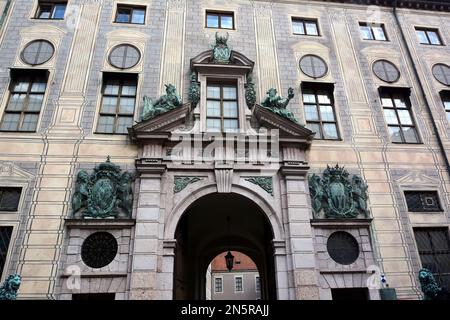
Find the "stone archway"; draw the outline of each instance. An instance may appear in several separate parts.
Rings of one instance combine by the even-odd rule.
[[[174,299],[205,299],[205,274],[209,264],[216,255],[227,250],[235,250],[247,254],[257,265],[261,275],[262,299],[276,299],[277,295],[276,289],[274,249],[272,243],[274,236],[274,231],[271,224],[264,211],[253,201],[238,193],[212,193],[199,198],[188,206],[177,223],[175,234],[177,245],[175,252],[174,275]],[[230,227],[227,226],[227,218],[230,218]]]

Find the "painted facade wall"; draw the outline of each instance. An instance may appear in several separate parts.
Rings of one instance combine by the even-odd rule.
[[[82,169],[91,169],[109,156],[124,169],[133,170],[139,149],[125,136],[95,134],[95,130],[101,98],[102,72],[124,72],[113,68],[107,62],[108,51],[118,43],[132,43],[141,50],[142,61],[129,72],[138,74],[138,101],[145,95],[155,97],[161,95],[163,84],[174,82],[186,101],[190,58],[210,48],[217,30],[204,28],[205,9],[235,12],[236,30],[230,31],[230,47],[256,62],[254,72],[259,103],[269,87],[276,87],[284,96],[290,86],[294,87],[296,96],[289,107],[304,124],[304,112],[300,97],[300,84],[304,81],[333,83],[341,141],[314,141],[307,155],[311,173],[320,173],[328,165],[337,163],[362,176],[369,186],[369,203],[373,220],[370,231],[375,260],[364,261],[363,269],[372,263],[381,267],[400,299],[419,299],[420,293],[417,277],[421,265],[413,235],[413,226],[449,227],[449,175],[421,94],[391,9],[381,8],[380,22],[384,23],[390,42],[362,41],[357,22],[366,20],[367,8],[363,6],[303,1],[299,3],[283,2],[201,0],[153,0],[93,1],[71,0],[64,21],[47,21],[34,19],[38,0],[15,0],[12,5],[0,39],[0,115],[4,112],[9,96],[10,68],[49,70],[49,79],[37,133],[0,132],[0,180],[2,185],[24,185],[19,212],[11,214],[0,213],[0,225],[15,226],[3,278],[16,271],[24,277],[19,298],[71,298],[63,289],[64,262],[70,257],[69,248],[74,242],[64,220],[71,215],[70,204],[76,173]],[[133,243],[125,261],[114,270],[116,282],[109,290],[122,293],[116,298],[171,298],[170,271],[162,277],[154,275],[165,268],[162,257],[165,246],[161,237],[164,230],[163,200],[171,195],[167,176],[136,186],[134,216],[143,223],[123,236]],[[331,299],[329,288],[364,284],[364,280],[326,279],[321,270],[320,241],[322,230],[310,226],[311,211],[306,184],[276,182],[275,189],[281,194],[288,192],[295,198],[293,206],[301,214],[289,221],[288,245],[302,257],[291,264],[301,264],[311,271],[290,277],[286,287],[297,292],[284,297]],[[431,66],[438,62],[449,63],[450,46],[426,46],[418,43],[414,26],[438,27],[444,44],[450,44],[449,13],[398,9],[399,16],[433,114],[445,150],[450,150],[450,130],[439,92],[450,89],[436,81],[431,73]],[[379,99],[378,86],[391,86],[381,82],[372,73],[372,62],[379,57],[393,61],[400,69],[401,79],[393,85],[411,88],[412,109],[422,144],[391,144]],[[411,189],[437,190],[445,212],[433,214],[408,213],[403,191]],[[47,39],[56,47],[54,58],[42,65],[32,68],[21,61],[20,54],[24,46],[33,39]],[[146,24],[137,26],[113,23],[117,2],[147,6]],[[310,80],[298,68],[299,57],[310,53],[318,54],[328,64],[329,72],[324,79]],[[319,19],[321,37],[292,35],[291,16]],[[91,280],[91,292],[102,291],[101,279]],[[163,287],[158,294],[143,294],[148,288]],[[137,269],[155,271],[148,273],[130,273]],[[135,120],[139,119],[141,103],[136,109]],[[154,254],[147,254],[150,246]],[[289,205],[278,203],[279,208]]]

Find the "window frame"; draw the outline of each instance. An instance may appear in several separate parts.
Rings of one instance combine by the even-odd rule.
[[[0,214],[4,213],[8,214],[15,213],[19,212],[20,207],[23,193],[24,191],[24,187],[22,186],[15,186],[3,185],[1,186],[0,187]],[[3,189],[20,189],[19,194],[18,200],[16,206],[14,210],[8,210],[1,207],[1,205],[2,195],[4,191]]]
[[[414,227],[413,230],[414,239],[416,244],[417,252],[421,266],[423,269],[422,255],[432,255],[434,263],[436,260],[435,256],[442,254],[448,254],[450,258],[450,232],[448,227],[444,226],[442,227]],[[430,234],[432,232],[441,232],[445,235],[449,250],[434,250],[433,245]],[[422,232],[426,232],[429,242],[431,246],[431,251],[420,251],[418,243],[416,236],[416,231]],[[442,273],[433,273],[433,275],[441,281],[441,277]],[[443,274],[450,276],[450,268],[449,271]]]
[[[315,86],[302,86],[301,91],[301,96],[305,119],[306,126],[308,123],[315,124],[319,125],[320,131],[318,132],[320,135],[320,139],[314,136],[314,140],[333,141],[342,141],[342,138],[339,126],[336,109],[335,101],[334,96],[334,92],[329,87]],[[324,124],[333,124],[336,126],[337,138],[335,139],[324,138],[323,129]],[[331,106],[333,111],[334,121],[323,121],[320,110],[320,106]],[[318,116],[318,120],[307,120],[306,111],[305,105],[315,105],[317,112]],[[318,95],[320,91],[326,92],[330,100],[330,104],[320,104],[318,99]],[[305,103],[304,98],[305,91],[311,92],[312,91],[315,97],[315,103]]]
[[[438,28],[419,27],[415,27],[416,38],[417,36],[419,43],[420,44],[424,45],[437,46],[444,46],[443,38],[441,36]],[[432,44],[429,36],[429,32],[433,32],[437,34],[436,35],[439,41],[439,44]],[[425,43],[421,42],[418,33],[418,31],[420,31],[424,32],[427,39],[427,43]]]
[[[210,10],[209,10],[205,10],[205,28],[211,29],[232,30],[236,30],[235,12],[233,11]],[[232,28],[223,28],[222,25],[222,16],[225,16],[230,17],[231,15],[232,21]],[[208,26],[208,17],[209,15],[218,16],[218,27],[216,27]]]
[[[101,90],[100,94],[101,96],[97,114],[96,124],[94,132],[96,134],[104,135],[125,136],[129,133],[123,133],[117,132],[119,120],[120,117],[125,117],[130,118],[134,121],[136,116],[136,112],[138,107],[138,90],[139,78],[137,74],[131,73],[123,73],[105,72],[103,75]],[[127,114],[123,114],[119,113],[120,108],[120,104],[124,82],[131,79],[135,79],[136,83],[136,92],[134,97],[135,101],[133,115]],[[116,107],[116,111],[114,115],[114,123],[113,132],[102,132],[98,131],[101,116],[112,117],[113,113],[102,113],[102,109],[103,103],[105,97],[113,97],[117,98]],[[112,79],[119,79],[119,90],[118,95],[105,95],[106,84],[106,78]],[[122,97],[132,97],[133,96],[126,95]]]
[[[321,32],[318,19],[314,18],[310,18],[294,17],[295,16],[291,17],[291,22],[292,34],[298,36],[302,36],[319,37],[321,36]],[[314,23],[316,28],[317,34],[309,34],[307,33],[306,22],[310,22]],[[301,23],[303,26],[304,34],[300,33],[296,33],[294,30],[294,23]]]
[[[443,208],[441,199],[440,194],[438,190],[425,190],[407,189],[409,190],[404,190],[403,193],[405,200],[407,211],[410,213],[423,213],[427,214],[432,213],[430,214],[437,213],[442,213],[444,212],[444,208]],[[435,193],[436,197],[437,204],[438,210],[411,210],[410,205],[409,207],[407,195],[409,193],[419,193],[419,198],[421,198],[420,192],[421,193]]]
[[[450,90],[442,90],[440,93],[441,102],[448,121],[450,124]],[[445,104],[445,102],[447,102],[449,103],[449,107],[447,108]]]
[[[222,276],[214,276],[214,294],[222,294],[224,293],[223,278]],[[221,284],[220,283],[221,291],[217,291],[216,280],[220,280]]]
[[[146,25],[147,17],[147,6],[134,5],[128,4],[119,4],[119,2],[116,6],[116,9],[114,18],[113,23],[124,24],[136,25],[143,26],[141,25]],[[121,9],[129,9],[130,11],[130,18],[128,22],[124,22],[118,21],[119,11]],[[142,23],[136,23],[132,22],[133,20],[133,14],[135,10],[143,10],[144,12],[144,22]]]
[[[389,138],[391,143],[396,144],[422,144],[422,140],[418,130],[417,124],[412,110],[412,105],[409,97],[404,90],[381,90],[379,93],[380,98],[380,102],[382,109],[383,115],[387,129]],[[417,142],[406,142],[403,132],[403,127],[410,128],[414,128],[417,140]],[[401,123],[399,114],[397,110],[408,110],[412,123],[411,125],[405,125]],[[385,114],[384,109],[395,110],[396,119],[398,120],[398,124],[388,124]],[[392,136],[390,132],[390,127],[396,127],[400,128],[400,134],[402,141],[393,141]],[[397,108],[395,101],[394,95],[400,95],[400,93],[403,97],[407,108]],[[393,106],[387,106],[383,105],[384,94],[388,94]]]
[[[34,19],[45,20],[57,20],[61,21],[65,19],[67,9],[68,1],[54,1],[56,2],[48,1],[38,1],[38,3],[36,11],[34,17]],[[57,5],[65,5],[64,16],[63,18],[54,18],[55,10]],[[50,13],[50,17],[48,18],[41,18],[40,15],[42,13],[41,6],[50,6],[51,8]]]
[[[242,275],[235,275],[234,278],[234,293],[236,294],[240,294],[244,293],[244,276]],[[241,279],[241,288],[242,290],[237,291],[237,279]]]
[[[377,24],[373,24],[365,22],[359,22],[359,26],[361,37],[362,35],[362,40],[367,41],[375,41],[388,42],[390,41],[386,31],[385,25],[382,23]],[[380,39],[376,39],[375,33],[373,27],[375,26],[379,26],[382,30],[385,38],[384,40]],[[371,32],[372,39],[365,39],[362,32],[361,27],[366,27],[370,29],[370,34]]]
[[[228,81],[224,80],[220,81],[221,80],[210,80],[206,82],[206,104],[205,108],[206,112],[206,121],[205,126],[207,132],[216,133],[230,133],[237,132],[241,129],[240,124],[239,96],[239,91],[237,82],[232,81],[228,80]],[[236,102],[237,117],[224,117],[224,102]],[[220,104],[220,114],[221,112],[220,118],[215,116],[208,116],[208,101],[218,101]],[[214,86],[220,86],[220,99],[214,98],[209,98],[207,94],[209,85]],[[236,90],[236,99],[224,99],[223,88],[225,87],[234,87]],[[221,127],[220,131],[214,131],[209,129],[207,123],[209,119],[220,119]],[[224,127],[224,120],[236,120],[238,125],[235,132],[232,130],[226,131]]]
[[[16,69],[16,72],[11,72],[9,85],[8,90],[8,96],[7,101],[3,109],[0,121],[0,132],[11,133],[37,133],[39,128],[41,115],[45,106],[47,93],[48,93],[48,88],[50,81],[50,77],[47,70],[38,69],[39,72],[28,72],[29,78],[27,90],[26,92],[18,91],[13,91],[15,85],[17,84],[20,77],[24,76],[26,71],[31,71],[28,69]],[[18,128],[15,130],[5,130],[1,129],[6,114],[18,114],[20,115],[18,124]],[[19,111],[12,111],[7,109],[10,103],[12,98],[15,93],[26,94],[23,105],[24,105],[23,110]],[[37,114],[38,118],[36,124],[36,130],[19,130],[23,124],[23,120],[26,114]],[[42,100],[41,105],[39,111],[28,111],[29,103],[29,94],[42,94]],[[32,86],[39,77],[45,78],[45,91],[32,93],[31,90]],[[43,71],[48,73],[40,73]]]
[[[259,275],[255,275],[255,291],[256,293],[260,293],[261,291],[261,279]]]
[[[5,258],[3,268],[0,272],[0,279],[2,284],[5,278],[6,279],[7,275],[4,271],[8,269],[11,256],[11,249],[14,245],[16,234],[16,229],[17,223],[16,225],[8,224],[1,224],[0,222],[0,228],[11,228],[11,233],[4,257]]]

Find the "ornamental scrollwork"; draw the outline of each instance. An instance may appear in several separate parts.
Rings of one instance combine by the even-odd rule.
[[[315,218],[356,218],[359,216],[367,217],[369,214],[367,207],[367,186],[359,176],[354,175],[350,178],[349,173],[342,167],[337,166],[333,167],[328,166],[324,172],[322,177],[314,174],[309,177],[309,187],[313,212]]]
[[[246,103],[249,109],[250,109],[255,105],[256,101],[256,94],[255,85],[251,74],[250,73],[247,77],[247,82],[245,85],[245,95]]]
[[[174,179],[174,193],[178,193],[180,192],[188,186],[188,185],[196,182],[202,180],[202,179],[198,177],[182,176],[176,176]]]
[[[127,218],[131,217],[133,202],[133,197],[132,184],[135,176],[129,172],[122,172],[119,166],[111,163],[109,156],[106,161],[95,168],[92,174],[83,170],[78,173],[76,181],[75,192],[72,199],[72,209],[75,218]]]
[[[273,181],[272,177],[262,177],[256,176],[258,177],[249,177],[244,179],[249,182],[259,186],[260,187],[268,193],[273,196]]]
[[[192,109],[193,109],[197,106],[199,102],[201,97],[200,90],[200,86],[197,80],[197,77],[195,72],[192,72],[191,76],[190,77],[191,84],[190,85],[189,93],[188,97],[190,102],[191,102]]]

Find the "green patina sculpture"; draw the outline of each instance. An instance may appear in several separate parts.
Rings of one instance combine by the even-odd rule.
[[[177,95],[176,87],[170,83],[169,85],[165,85],[166,89],[166,94],[162,96],[154,102],[151,98],[147,97],[149,96],[144,96],[144,105],[143,110],[141,116],[141,121],[152,119],[156,116],[176,108],[182,106],[182,101],[181,97]]]
[[[349,173],[343,168],[337,165],[334,168],[327,166],[322,178],[315,174],[309,177],[309,185],[312,207],[315,218],[320,218],[324,216],[327,218],[355,218],[361,215],[365,217],[368,217],[367,200],[367,187],[360,177],[355,175],[349,179]]]
[[[94,168],[92,175],[83,170],[78,173],[76,182],[75,191],[72,200],[72,205],[73,213],[76,218],[127,218],[131,217],[133,202],[133,198],[132,183],[135,177],[129,172],[122,172],[119,166],[112,164],[108,155],[107,161]]]
[[[294,98],[294,89],[289,87],[288,92],[288,98],[283,99],[282,97],[277,95],[277,91],[274,87],[268,90],[266,99],[262,102],[262,106],[281,116],[290,120],[298,124],[298,122],[293,113],[286,109],[288,104],[289,104],[290,100]]]
[[[246,103],[249,109],[250,107],[250,109],[255,105],[256,101],[256,94],[255,85],[253,82],[252,76],[250,73],[247,77],[247,82],[245,85],[245,93]]]
[[[231,49],[229,48],[227,43],[229,38],[229,34],[227,32],[226,36],[220,36],[218,32],[216,32],[215,36],[215,40],[216,40],[215,44],[213,47],[213,61],[214,63],[223,64],[229,64],[230,62],[231,53]]]
[[[195,72],[192,72],[191,76],[190,77],[191,83],[188,96],[189,100],[191,103],[192,108],[195,108],[198,104],[200,100],[200,86],[197,80],[197,77]]]
[[[439,286],[430,270],[425,268],[420,270],[419,275],[419,281],[421,285],[421,289],[424,295],[424,300],[450,300],[450,293],[446,290],[440,287]]]
[[[17,274],[15,274],[8,277],[0,288],[0,300],[16,300],[17,296],[17,292],[21,284],[21,276]]]
[[[273,181],[272,177],[262,177],[256,176],[258,177],[253,177],[245,178],[245,180],[250,182],[260,187],[268,193],[273,196]]]
[[[180,192],[188,186],[188,185],[196,182],[202,180],[202,179],[198,177],[182,176],[176,176],[174,179],[174,193],[176,193]]]

